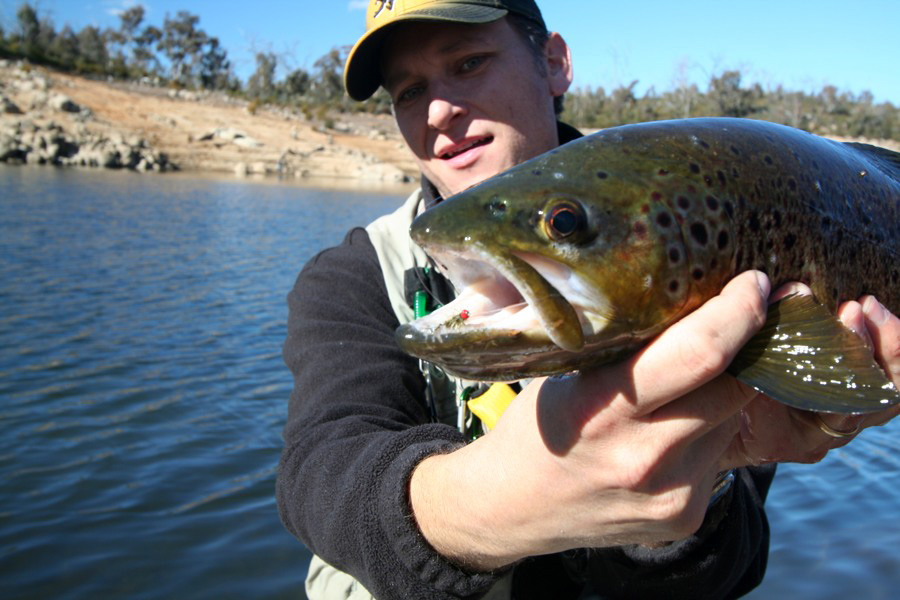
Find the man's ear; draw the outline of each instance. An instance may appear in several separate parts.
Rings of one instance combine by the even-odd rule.
[[[573,69],[570,48],[559,33],[552,32],[546,44],[545,54],[547,62],[548,79],[551,95],[555,97],[563,95],[569,88],[573,80]]]

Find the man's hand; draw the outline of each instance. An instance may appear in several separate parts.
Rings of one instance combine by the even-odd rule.
[[[698,529],[704,518],[713,484],[740,426],[740,410],[757,394],[723,372],[736,353],[764,322],[770,282],[762,273],[748,272],[733,279],[719,295],[670,328],[633,357],[622,363],[572,375],[531,381],[489,434],[453,453],[426,458],[414,472],[409,486],[412,511],[425,538],[441,554],[473,570],[491,570],[525,557],[576,548],[680,540]]]
[[[867,415],[851,416],[807,412],[785,406],[759,393],[744,409],[741,429],[729,453],[729,466],[738,466],[771,462],[792,462],[811,463],[820,461],[829,450],[848,444],[858,432],[868,427],[882,425],[900,413],[900,405]],[[864,296],[859,302],[851,301],[841,305],[838,314],[844,324],[862,337],[873,351],[875,358],[900,389],[900,319],[890,313],[873,296]],[[772,297],[773,301],[792,293],[811,294],[809,288],[801,284],[790,284],[781,288]]]

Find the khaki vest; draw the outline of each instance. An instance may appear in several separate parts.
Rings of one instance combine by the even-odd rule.
[[[410,322],[414,316],[413,310],[405,303],[404,274],[409,269],[428,265],[427,257],[422,249],[413,243],[408,234],[413,219],[424,210],[424,201],[421,190],[417,190],[393,213],[380,217],[367,226],[366,230],[377,255],[384,277],[391,305],[401,325]],[[333,567],[314,554],[310,563],[306,583],[306,592],[309,600],[375,600],[362,584],[350,575]],[[443,422],[455,426],[457,413],[455,401],[457,382],[454,378],[432,371],[432,381],[435,388],[438,417]],[[484,596],[485,600],[508,600],[511,596],[511,573],[502,579]]]

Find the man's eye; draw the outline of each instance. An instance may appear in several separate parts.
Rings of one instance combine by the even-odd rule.
[[[479,66],[486,60],[486,56],[475,56],[465,60],[461,65],[460,70],[464,72],[471,71],[475,69]]]
[[[421,94],[423,90],[422,86],[413,86],[402,91],[397,97],[395,103],[398,104],[402,104],[407,103],[413,100]]]

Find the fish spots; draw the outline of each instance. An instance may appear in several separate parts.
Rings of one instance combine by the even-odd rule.
[[[709,240],[709,237],[707,227],[702,223],[696,222],[691,224],[690,229],[690,233],[693,240],[701,246],[706,246]]]
[[[671,226],[673,221],[672,216],[666,212],[659,213],[656,218],[656,221],[659,226],[663,228],[667,228]]]
[[[729,201],[726,200],[723,205],[726,213],[727,214],[729,218],[733,218],[734,214],[734,209],[733,204]]]
[[[711,187],[713,184],[713,179],[708,175],[704,175],[704,180],[707,186],[707,187]]]
[[[793,233],[788,233],[785,237],[783,241],[783,247],[785,250],[789,250],[793,248],[797,241],[797,236]]]
[[[773,165],[773,161],[774,162],[771,156],[767,155],[765,155],[764,158],[764,162],[768,165]]]
[[[681,253],[678,247],[673,247],[669,249],[668,254],[669,260],[673,265],[678,264],[681,260]]]
[[[698,267],[697,267],[693,269],[691,274],[693,279],[696,281],[700,281],[704,278],[705,274],[702,268]]]
[[[669,171],[665,169],[661,168],[658,171],[658,175],[661,176],[667,176],[669,173]]]
[[[647,234],[648,229],[646,224],[641,221],[636,221],[633,226],[633,230],[636,236],[640,238],[645,238]]]
[[[716,174],[720,184],[722,186],[726,185],[726,177],[723,171],[719,170],[718,170]]]
[[[697,143],[702,147],[705,149],[709,149],[709,144],[703,140],[698,138],[697,139]]]
[[[723,230],[718,233],[717,239],[717,246],[720,251],[726,249],[729,243],[729,235],[727,231]]]
[[[706,204],[709,210],[713,212],[717,212],[719,208],[719,203],[716,197],[709,194],[706,198]]]
[[[641,206],[641,213],[647,215],[645,214],[649,214],[650,210],[650,206],[649,204],[645,204]]]
[[[538,176],[542,175],[542,171],[539,169],[534,169],[532,172],[533,175]]]
[[[732,145],[731,147],[730,145],[730,151],[736,156],[740,156],[740,151],[736,146]]]
[[[700,170],[700,166],[695,163],[690,163],[689,168],[691,172],[695,174],[699,174]]]
[[[793,192],[797,190],[797,184],[795,179],[789,177],[788,181],[788,185],[789,189]]]
[[[748,226],[750,230],[754,233],[759,233],[761,228],[761,224],[758,215],[755,213],[751,213],[748,220]]]
[[[602,180],[607,178],[608,176],[607,172],[599,171],[596,174],[597,178]]]
[[[733,179],[738,179],[740,176],[740,174],[737,168],[732,168],[731,175]]]
[[[662,195],[659,191],[655,191],[651,193],[651,200],[655,202],[660,202],[662,199]]]
[[[680,287],[679,281],[675,280],[673,280],[669,282],[668,289],[671,294],[673,294],[677,293]]]
[[[690,209],[690,200],[685,196],[679,196],[677,199],[677,204],[679,208],[686,211]]]

